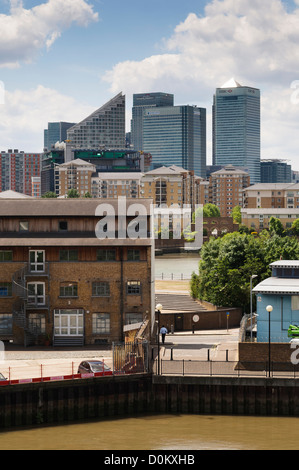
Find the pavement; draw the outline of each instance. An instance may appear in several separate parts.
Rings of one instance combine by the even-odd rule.
[[[40,347],[34,346],[26,348],[12,344],[8,344],[2,354],[0,354],[0,371],[3,375],[11,380],[64,375],[76,373],[80,362],[87,359],[97,359],[104,360],[110,368],[112,365],[112,350],[108,348],[88,346],[73,349],[69,348]],[[230,329],[228,330],[218,330],[196,331],[193,333],[190,331],[170,333],[166,337],[165,344],[160,343],[160,357],[164,360],[170,359],[203,360],[207,360],[209,354],[209,359],[215,361],[237,361],[238,347],[239,329]]]

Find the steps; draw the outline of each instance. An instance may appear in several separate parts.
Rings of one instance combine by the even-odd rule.
[[[207,310],[203,306],[194,300],[189,295],[169,293],[165,294],[160,293],[156,293],[156,303],[161,303],[163,307],[163,311],[171,311],[183,313],[184,312],[202,312]]]
[[[79,347],[84,345],[84,336],[82,335],[80,336],[54,336],[53,342],[53,346],[56,347]]]

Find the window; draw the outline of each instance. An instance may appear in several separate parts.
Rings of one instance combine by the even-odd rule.
[[[60,296],[63,297],[77,297],[78,295],[78,287],[77,283],[61,283],[60,286]]]
[[[68,229],[68,222],[66,221],[59,221],[59,231],[67,231]]]
[[[27,221],[20,221],[19,224],[19,231],[24,232],[24,231],[28,231],[29,229],[29,222]]]
[[[11,297],[12,295],[12,283],[10,282],[0,282],[0,297]]]
[[[143,317],[142,313],[126,313],[125,316],[125,324],[128,325],[130,324],[141,323],[143,319]]]
[[[127,294],[132,295],[137,294],[137,295],[141,294],[141,285],[140,281],[128,281],[127,284]]]
[[[12,318],[12,314],[1,314],[0,317],[0,333],[3,335],[8,334],[12,334],[12,326],[13,322]]]
[[[106,313],[94,313],[92,316],[92,333],[95,334],[110,334],[110,314]]]
[[[2,250],[4,251],[0,251],[0,262],[12,261],[13,259],[13,252],[8,250]]]
[[[59,253],[59,257],[60,261],[78,261],[78,251],[76,250],[60,250]]]
[[[138,249],[128,249],[127,256],[127,260],[132,261],[139,261],[140,259],[140,250]]]
[[[114,249],[98,249],[97,252],[97,260],[100,261],[115,261],[116,259],[116,250]]]
[[[92,296],[110,296],[110,287],[108,282],[102,281],[96,281],[92,283]]]

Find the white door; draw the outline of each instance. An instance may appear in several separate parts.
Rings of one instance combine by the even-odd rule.
[[[30,272],[44,272],[45,270],[45,251],[43,250],[30,250],[29,253],[29,262]]]
[[[27,283],[27,300],[29,305],[34,305],[36,306],[45,305],[45,283],[41,282],[29,282],[31,283]]]
[[[59,310],[54,310],[54,332],[55,336],[83,336],[83,309],[63,309]]]

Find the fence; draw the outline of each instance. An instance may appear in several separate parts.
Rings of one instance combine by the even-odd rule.
[[[174,273],[162,272],[158,272],[157,274],[156,272],[155,279],[158,280],[191,280],[191,274],[189,273]]]
[[[283,362],[279,363],[275,362],[270,362],[270,372],[269,370],[269,362],[247,362],[237,363],[236,361],[188,360],[184,359],[178,360],[169,360],[162,359],[160,362],[160,367],[158,367],[158,360],[154,360],[152,370],[154,374],[182,376],[202,376],[215,377],[219,376],[242,377],[260,377],[283,378],[299,378],[299,369],[298,365]]]
[[[0,362],[0,385],[6,385],[23,383],[42,382],[60,380],[69,380],[114,375],[141,373],[148,372],[149,361],[148,360],[148,341],[136,341],[125,343],[113,343],[112,355],[112,359],[105,363],[104,359],[100,359],[103,364],[103,369],[96,372],[78,373],[78,367],[81,360],[76,361],[62,360],[58,363],[51,360],[38,363],[38,361],[29,360],[23,365],[16,365],[10,366],[8,361],[4,360]],[[86,362],[90,362],[87,358]],[[4,380],[1,379],[2,374]],[[17,361],[21,363],[24,361]]]

